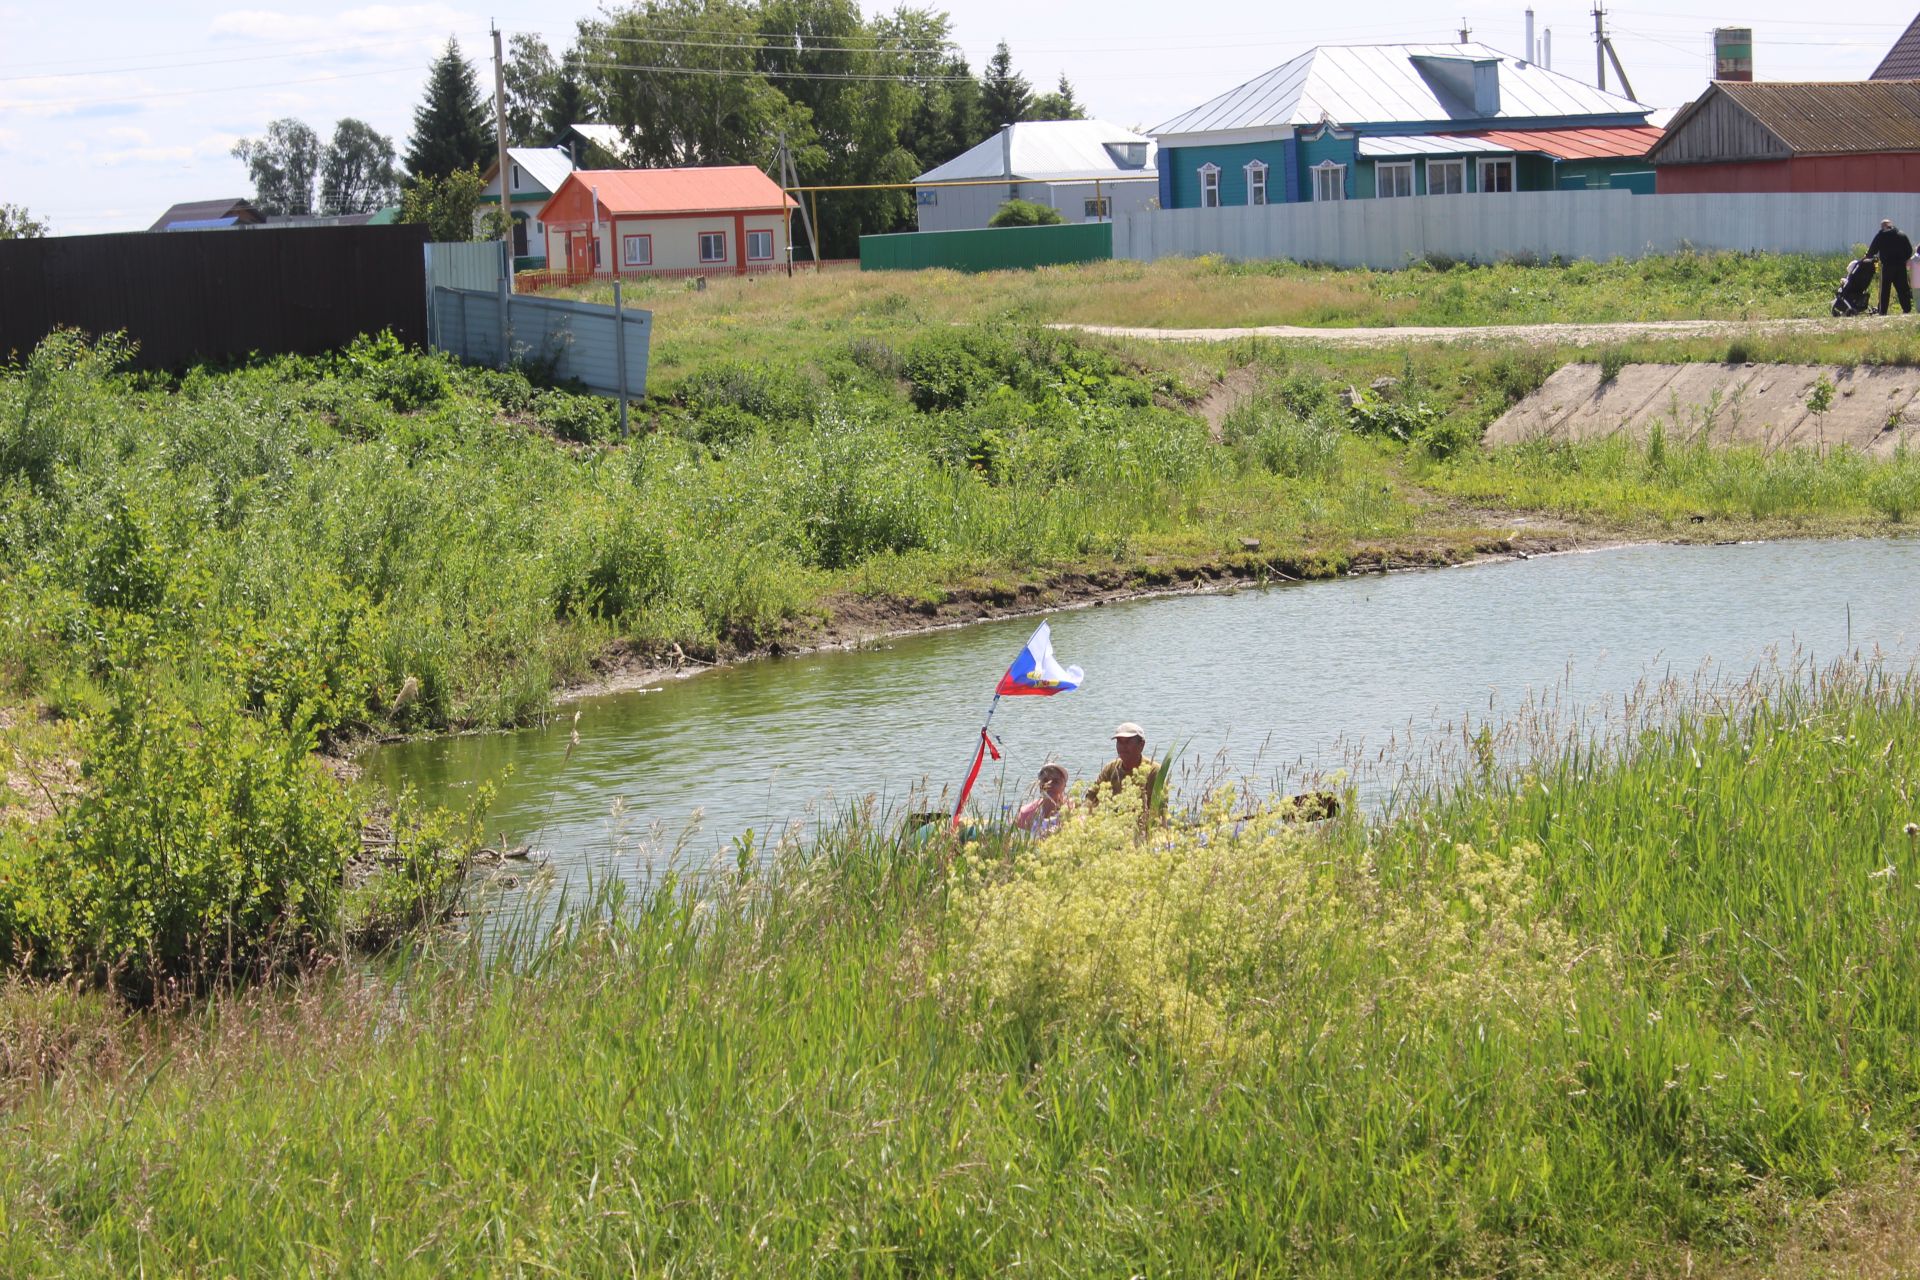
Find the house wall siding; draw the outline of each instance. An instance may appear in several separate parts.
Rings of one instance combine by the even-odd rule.
[[[1315,188],[1312,172],[1316,166],[1329,161],[1345,166],[1344,183],[1347,200],[1358,198],[1358,168],[1357,140],[1353,137],[1339,137],[1329,132],[1319,137],[1300,139],[1298,145],[1298,201],[1312,202]]]
[[[1268,164],[1268,199],[1277,204],[1281,199],[1280,177],[1287,162],[1287,147],[1277,142],[1201,147],[1173,148],[1171,165],[1164,157],[1169,153],[1162,151],[1161,172],[1169,176],[1174,208],[1201,208],[1199,169],[1209,162],[1219,167],[1221,204],[1226,207],[1246,205],[1248,196],[1247,165],[1256,160]]]
[[[1657,158],[1661,165],[1790,158],[1791,151],[1749,113],[1724,95],[1717,94],[1660,141]]]
[[[1906,152],[1855,156],[1807,156],[1781,161],[1733,162],[1718,164],[1664,164],[1656,166],[1656,189],[1659,194],[1876,192],[1909,193],[1920,191],[1920,153]]]
[[[785,264],[786,220],[782,214],[719,212],[710,214],[658,217],[622,215],[599,224],[600,259],[598,271],[605,274],[638,275],[666,271],[710,271],[718,274]],[[566,228],[548,223],[547,260],[554,270],[570,269]],[[625,265],[623,238],[634,235],[651,235],[651,263],[643,268]],[[713,231],[726,233],[727,259],[719,264],[699,260],[700,234]],[[772,260],[747,260],[745,231],[770,230],[773,240]],[[593,234],[576,228],[574,235]]]

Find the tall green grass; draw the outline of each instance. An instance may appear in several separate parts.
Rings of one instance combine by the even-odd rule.
[[[1028,1268],[1079,1274],[1642,1274],[1683,1269],[1683,1257],[1764,1258],[1784,1214],[1889,1170],[1909,1145],[1920,1089],[1920,914],[1914,911],[1914,778],[1920,777],[1920,688],[1911,677],[1842,666],[1639,707],[1600,731],[1548,720],[1510,726],[1390,818],[1306,831],[1225,802],[1136,846],[1133,816],[1110,806],[1035,849],[986,847],[955,863],[856,812],[749,876],[665,883],[643,901],[603,897],[554,933],[524,932],[497,954],[421,955],[394,978],[353,975],[219,1004],[173,1025],[146,1064],[92,1074],[79,1068],[13,1110],[0,1185],[0,1270],[19,1275],[151,1272],[973,1274]]]

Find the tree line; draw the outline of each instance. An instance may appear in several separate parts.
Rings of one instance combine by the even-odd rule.
[[[538,34],[511,36],[503,66],[506,132],[511,146],[553,146],[576,122],[614,125],[625,147],[618,157],[577,146],[580,167],[649,167],[749,164],[771,171],[783,139],[803,185],[902,183],[970,148],[1005,125],[1024,120],[1085,118],[1064,73],[1051,92],[1038,92],[1017,70],[1004,40],[977,74],[953,41],[951,17],[942,10],[907,5],[867,18],[853,0],[642,0],[579,22],[571,45],[557,55]],[[401,200],[404,220],[429,222],[436,236],[470,226],[496,148],[491,94],[453,39],[430,70],[401,169],[392,142],[356,120],[341,120],[327,145],[299,120],[275,120],[264,138],[240,142],[233,153],[248,165],[263,213],[357,212]],[[857,253],[857,236],[912,225],[911,190],[836,193],[823,219],[823,252],[836,257]]]

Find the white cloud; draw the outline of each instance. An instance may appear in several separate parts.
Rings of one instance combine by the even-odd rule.
[[[267,41],[282,43],[309,40],[348,40],[385,36],[417,36],[434,44],[458,29],[474,29],[482,20],[443,3],[404,6],[372,5],[322,17],[267,9],[237,9],[215,16],[209,28],[211,36],[239,41]]]

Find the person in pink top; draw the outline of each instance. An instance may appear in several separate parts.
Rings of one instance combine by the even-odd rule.
[[[1040,793],[1037,798],[1023,806],[1016,814],[1014,824],[1018,830],[1032,834],[1041,834],[1055,826],[1066,804],[1067,770],[1057,763],[1048,763],[1040,769],[1038,777]]]

